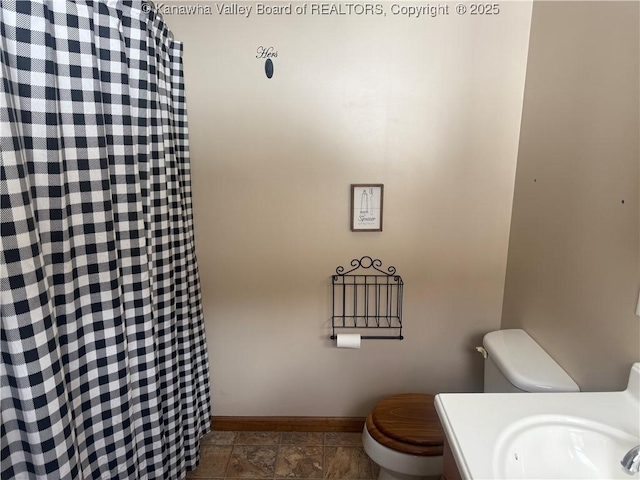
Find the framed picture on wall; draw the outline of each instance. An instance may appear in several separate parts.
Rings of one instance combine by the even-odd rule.
[[[382,231],[383,205],[383,198],[384,188],[383,184],[351,184],[351,231],[370,232],[378,232]]]

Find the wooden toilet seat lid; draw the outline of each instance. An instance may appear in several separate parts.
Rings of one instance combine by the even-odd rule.
[[[408,393],[389,397],[379,402],[371,413],[367,423],[367,428],[371,423],[379,433],[397,442],[422,447],[437,447],[441,449],[444,442],[444,433],[437,414],[434,403],[434,394]]]

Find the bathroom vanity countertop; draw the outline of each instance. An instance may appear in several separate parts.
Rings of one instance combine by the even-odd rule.
[[[503,459],[495,458],[499,449],[497,448],[506,429],[528,417],[549,416],[582,419],[611,427],[628,435],[640,444],[640,363],[636,363],[631,370],[627,389],[620,392],[531,393],[440,394],[436,396],[435,405],[460,473],[463,479],[490,479],[498,477],[496,467]],[[636,479],[637,475],[629,475],[628,479]]]

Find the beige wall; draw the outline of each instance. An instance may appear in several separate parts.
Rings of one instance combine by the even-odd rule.
[[[183,41],[193,170],[196,236],[210,354],[214,415],[286,415],[341,416],[364,415],[381,396],[404,391],[468,391],[482,388],[482,361],[473,350],[485,332],[499,328],[524,82],[531,4],[525,2],[506,5],[500,16],[489,18],[449,17],[413,19],[351,16],[224,17],[219,15],[173,16],[167,19],[177,38]],[[405,281],[404,341],[365,341],[361,351],[338,349],[330,339],[330,276],[337,266],[367,254],[395,266]],[[366,181],[385,184],[383,233],[354,233],[349,230],[349,185]],[[275,47],[275,76],[269,81],[264,74],[264,61],[254,58],[259,45]]]
[[[535,2],[533,10],[531,33],[502,322],[502,328],[521,327],[528,331],[568,372],[584,390],[615,390],[625,388],[631,363],[640,361],[640,319],[634,315],[639,286],[639,174],[640,153],[639,44],[640,4],[632,2]]]

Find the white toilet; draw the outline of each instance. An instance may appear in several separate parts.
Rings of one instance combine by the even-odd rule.
[[[383,400],[376,405],[367,418],[363,432],[363,446],[370,458],[380,466],[379,480],[414,480],[439,477],[442,472],[442,455],[444,436],[433,402],[434,395],[412,393],[392,396]],[[486,334],[480,351],[485,352],[484,392],[579,392],[579,387],[559,365],[522,329],[496,331]]]

